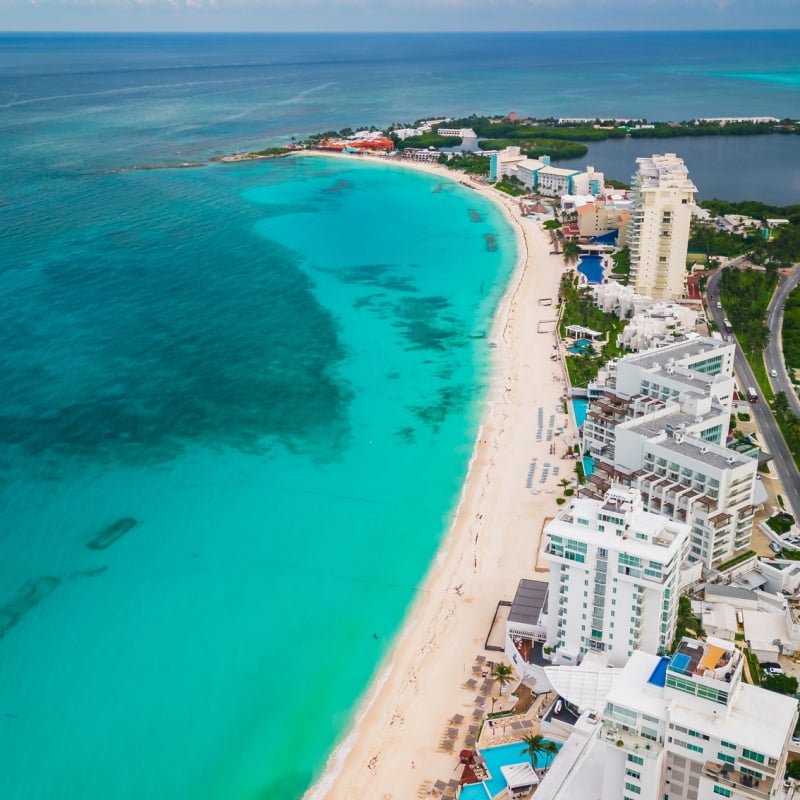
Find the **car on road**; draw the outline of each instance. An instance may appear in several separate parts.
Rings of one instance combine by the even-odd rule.
[[[776,369],[772,369],[770,372],[770,376],[774,378],[777,378],[778,374]]]
[[[783,670],[779,663],[773,662],[766,662],[760,664],[762,671],[767,675],[779,675],[783,674]]]
[[[777,554],[781,553],[782,549],[781,545],[773,541],[771,541],[769,546],[772,551]]]
[[[722,306],[721,302],[717,301],[716,304],[716,308],[721,310]]]

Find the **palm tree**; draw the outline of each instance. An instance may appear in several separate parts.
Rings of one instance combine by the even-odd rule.
[[[491,675],[492,680],[499,685],[499,690],[498,695],[502,693],[502,689],[512,680],[513,675],[513,671],[509,664],[498,663],[494,665]],[[492,713],[494,710],[495,703],[497,698],[493,697],[492,700]]]
[[[579,260],[580,254],[580,246],[574,239],[568,239],[564,241],[562,253],[565,263],[569,266],[575,264]]]
[[[559,484],[558,484],[561,488],[565,490],[570,487],[571,483],[571,481],[570,480],[566,478],[562,478],[559,482]]]
[[[528,734],[522,738],[521,743],[525,745],[520,754],[526,755],[530,758],[533,769],[537,767],[536,760],[538,755],[546,756],[549,752],[549,744],[541,734]]]
[[[547,759],[545,769],[549,769],[553,759],[558,753],[559,749],[558,745],[553,741],[547,740],[544,745],[545,752]]]

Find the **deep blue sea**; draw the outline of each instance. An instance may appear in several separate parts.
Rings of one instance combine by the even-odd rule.
[[[160,165],[283,141],[322,129],[476,111],[587,116],[797,115],[800,88],[800,33],[620,34],[173,36],[0,36],[0,757],[0,797],[7,800],[299,798],[319,774],[387,650],[446,530],[470,456],[489,368],[487,333],[515,257],[512,233],[497,212],[462,186],[382,166],[307,158],[184,169],[120,171],[133,166]],[[757,163],[743,140],[735,160],[754,176],[777,168],[762,147]]]

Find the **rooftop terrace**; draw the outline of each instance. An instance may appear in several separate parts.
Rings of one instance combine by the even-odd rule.
[[[713,642],[695,640],[685,637],[671,658],[668,667],[668,671],[679,675],[710,678],[729,681],[741,657],[740,653],[734,648],[729,649]]]

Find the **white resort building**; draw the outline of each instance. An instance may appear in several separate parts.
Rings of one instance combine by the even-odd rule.
[[[788,745],[799,716],[796,699],[743,683],[742,676],[744,657],[731,641],[709,638],[706,642],[684,638],[671,658],[636,651],[623,669],[613,672],[603,708],[586,707],[553,766],[537,788],[536,800],[718,800],[725,797],[734,800],[788,800],[794,793],[782,783]],[[591,696],[584,686],[583,696]]]
[[[490,155],[490,181],[494,182],[508,176],[516,176],[528,190],[551,196],[599,194],[604,187],[604,175],[589,165],[585,170],[565,169],[552,166],[549,156],[545,155],[538,159],[529,158],[522,153],[518,146],[506,148]]]
[[[632,178],[633,205],[628,235],[631,265],[631,278],[637,293],[659,298],[675,299],[683,296],[686,271],[686,259],[694,195],[697,189],[688,176],[688,171],[683,161],[673,153],[637,159],[638,171]]]
[[[672,343],[678,337],[694,332],[697,321],[697,311],[673,302],[656,301],[652,298],[637,294],[632,287],[620,285],[616,280],[590,286],[597,306],[607,313],[612,313],[621,319],[630,317],[628,323],[618,336],[617,343],[629,350],[638,351],[648,350]]]
[[[602,500],[580,498],[572,500],[545,528],[545,557],[550,566],[547,642],[554,664],[578,664],[587,652],[605,653],[611,666],[623,666],[636,648],[652,653],[665,653],[675,635],[682,566],[688,554],[689,526],[643,510],[638,490],[616,489],[607,492]]]
[[[690,559],[711,567],[749,546],[753,521],[757,458],[725,448],[735,383],[732,377],[734,345],[711,338],[692,336],[685,341],[618,360],[604,383],[590,385],[590,402],[582,432],[583,452],[594,460],[594,472],[581,490],[582,495],[600,500],[611,487],[622,485],[640,490],[644,509],[690,525]]]

